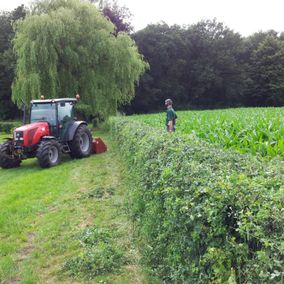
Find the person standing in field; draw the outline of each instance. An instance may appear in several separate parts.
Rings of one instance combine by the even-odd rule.
[[[167,131],[170,132],[174,132],[175,130],[176,121],[177,117],[176,113],[173,108],[173,103],[171,99],[166,99],[165,101],[165,105],[167,109],[166,116],[166,123]]]

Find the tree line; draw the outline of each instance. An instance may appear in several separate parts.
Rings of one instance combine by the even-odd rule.
[[[248,37],[243,37],[216,20],[205,20],[189,26],[168,25],[164,23],[149,25],[144,29],[134,33],[130,21],[130,13],[127,8],[118,6],[116,2],[94,0],[89,2],[99,2],[99,7],[74,0],[68,2],[57,0],[47,1],[36,1],[31,12],[21,6],[11,12],[0,12],[0,119],[12,119],[20,113],[16,110],[21,106],[21,100],[28,100],[43,92],[49,97],[70,96],[75,89],[83,92],[85,99],[82,109],[87,112],[95,112],[104,115],[118,107],[126,113],[144,113],[162,110],[165,98],[172,98],[177,109],[199,108],[197,109],[245,106],[282,106],[284,102],[284,33],[279,34],[275,31],[258,32]],[[134,41],[145,62],[143,63],[133,43]],[[101,19],[96,9],[113,25],[109,25],[106,20]],[[100,26],[100,32],[91,29],[91,25]],[[136,83],[136,95],[133,99],[135,81]],[[13,85],[13,102],[12,99],[12,83]]]
[[[139,82],[136,92],[136,96],[126,111],[130,113],[137,113],[150,112],[163,109],[163,100],[170,97],[175,103],[176,107],[182,109],[195,108],[199,109],[247,106],[283,106],[284,102],[284,34],[279,34],[275,31],[258,32],[248,37],[244,37],[215,20],[207,20],[185,27],[175,25],[170,27],[165,23],[150,25],[134,34],[133,37],[140,51],[150,66]]]
[[[6,12],[4,11],[0,12],[0,102],[0,120],[12,119],[19,115],[18,109],[12,101],[11,96],[11,86],[14,79],[15,72],[16,58],[13,49],[12,41],[15,35],[15,32],[13,27],[16,22],[26,16],[26,10],[23,5],[22,5],[17,8],[11,12]]]

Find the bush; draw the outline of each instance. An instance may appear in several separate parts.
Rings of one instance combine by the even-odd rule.
[[[132,177],[136,184],[129,193],[129,207],[131,216],[136,224],[141,239],[143,258],[166,283],[280,283],[284,279],[283,265],[284,257],[283,253],[284,195],[284,161],[274,159],[268,163],[250,155],[242,155],[231,150],[225,150],[198,140],[195,136],[171,135],[140,123],[121,118],[111,119],[110,124],[129,166]]]
[[[8,133],[12,133],[14,128],[18,127],[22,124],[18,121],[16,122],[0,122],[0,132]]]

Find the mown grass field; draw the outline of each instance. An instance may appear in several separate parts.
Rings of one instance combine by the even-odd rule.
[[[243,153],[251,153],[255,155],[259,155],[270,158],[278,156],[284,157],[284,108],[238,108],[236,109],[213,110],[199,111],[177,111],[178,118],[177,121],[177,133],[182,133],[189,134],[193,133],[203,140],[213,143],[219,144],[225,148],[233,148]],[[150,125],[160,128],[165,128],[165,113],[158,113],[160,114],[131,116],[131,119],[136,119],[145,122]]]
[[[35,159],[24,161],[20,168],[8,170],[0,169],[0,283],[85,283],[89,281],[93,283],[147,283],[151,282],[138,264],[139,255],[133,245],[132,238],[132,227],[127,219],[123,205],[126,185],[124,177],[124,168],[118,157],[114,143],[108,134],[101,132],[96,134],[105,140],[109,148],[107,153],[80,160],[73,160],[66,156],[64,160],[59,166],[49,169],[40,169]],[[93,267],[88,265],[92,257],[96,259],[96,263]],[[99,243],[89,243],[92,238],[101,238]],[[0,134],[0,141],[8,135]],[[109,258],[110,252],[116,259]]]

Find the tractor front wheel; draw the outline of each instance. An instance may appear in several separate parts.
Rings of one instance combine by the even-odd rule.
[[[13,143],[12,141],[8,141],[0,145],[0,167],[4,168],[5,169],[16,168],[20,166],[21,161],[22,160],[15,156],[14,156],[12,152]]]
[[[45,140],[40,143],[40,144],[37,151],[37,157],[39,164],[42,168],[47,168],[52,167],[58,165],[61,161],[62,153],[60,148],[60,144],[55,140]]]
[[[82,158],[86,157],[90,155],[92,150],[92,136],[90,130],[84,125],[80,125],[76,131],[76,132],[73,139],[69,144],[70,149],[71,151],[70,155],[74,158]]]

